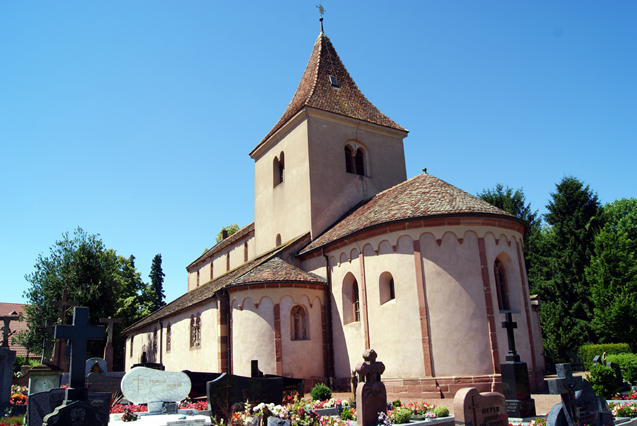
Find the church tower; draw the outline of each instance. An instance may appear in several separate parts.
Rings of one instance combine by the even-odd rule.
[[[293,98],[280,120],[250,154],[255,161],[255,227],[256,253],[262,253],[293,238],[309,233],[313,240],[355,206],[380,192],[406,180],[403,140],[408,132],[381,112],[361,93],[341,61],[328,37],[322,31],[315,43],[310,59]]]

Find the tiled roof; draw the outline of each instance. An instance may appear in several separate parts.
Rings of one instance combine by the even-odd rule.
[[[286,262],[277,256],[268,261],[252,269],[240,277],[234,280],[232,284],[250,284],[274,282],[284,282],[321,284],[325,283],[323,280],[300,269]]]
[[[27,331],[26,314],[24,306],[26,305],[12,303],[0,303],[0,316],[10,316],[14,312],[18,314],[22,314],[26,319],[23,321],[11,321],[9,325],[11,332],[16,332],[16,334],[23,331]],[[16,351],[16,355],[21,356],[27,356],[27,350],[24,346],[18,345],[13,345],[10,343],[10,350]],[[33,351],[28,354],[33,357]],[[0,326],[5,325],[0,322]],[[15,333],[11,336],[15,338]],[[10,337],[8,342],[11,342],[11,337]]]
[[[515,218],[515,216],[496,207],[431,175],[423,173],[380,193],[356,206],[339,221],[302,250],[304,253],[372,226],[394,221],[431,216],[463,213],[500,215]]]
[[[186,267],[188,269],[204,259],[210,257],[228,247],[245,236],[249,235],[250,233],[254,231],[254,221],[239,230],[225,239],[221,241],[211,248]]]
[[[125,329],[124,333],[149,325],[189,307],[208,300],[218,291],[224,288],[254,283],[275,282],[290,282],[290,277],[277,281],[274,277],[284,277],[283,272],[291,272],[295,278],[292,282],[324,283],[321,280],[285,262],[277,257],[281,253],[302,237],[299,237],[244,264],[209,282],[196,288],[180,297],[141,320]],[[244,276],[251,273],[250,278],[243,280]],[[251,272],[258,269],[256,273]]]
[[[315,43],[313,51],[304,73],[292,100],[281,118],[271,130],[252,152],[256,150],[287,122],[305,107],[311,107],[321,110],[361,120],[393,129],[407,131],[381,112],[366,98],[358,88],[341,61],[328,37],[322,31]],[[330,75],[337,78],[338,87],[333,87],[329,79]]]

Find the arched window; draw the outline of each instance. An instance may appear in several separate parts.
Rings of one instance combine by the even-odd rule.
[[[170,352],[171,350],[171,325],[169,322],[166,329],[166,352]]]
[[[230,269],[230,253],[229,251],[226,255],[226,270],[229,271]]]
[[[214,276],[213,274],[214,270],[213,266],[213,262],[211,259],[210,268],[210,280],[212,280]]]
[[[200,272],[201,271],[197,270],[196,275],[196,286],[198,287],[200,284]]]
[[[379,285],[380,303],[381,305],[391,300],[394,300],[395,298],[394,280],[390,272],[385,272],[381,274],[379,281]]]
[[[502,262],[497,258],[494,264],[494,272],[496,288],[498,299],[499,311],[509,311],[510,307],[506,277],[506,273]]]
[[[276,242],[276,247],[280,246],[281,244],[281,235],[279,234],[277,234],[275,244]]]
[[[190,327],[190,346],[191,348],[195,347],[199,347],[201,344],[201,321],[200,314],[197,314],[197,316],[191,316]]]
[[[279,156],[274,158],[273,163],[273,186],[275,187],[280,184],[284,182],[285,178],[285,165],[284,154],[282,151]]]
[[[130,350],[129,357],[132,357],[133,355],[133,347],[134,339],[134,335],[132,335],[130,339]]]
[[[291,340],[309,340],[309,319],[306,309],[301,305],[297,305],[292,308],[290,318],[291,324]]]
[[[364,154],[362,149],[358,148],[356,152],[355,162],[356,174],[360,175],[364,175],[365,174],[364,165]]]
[[[157,355],[157,344],[158,338],[157,340],[158,335],[158,331],[156,327],[155,327],[153,332],[152,351],[152,352],[154,356]]]
[[[352,287],[353,303],[352,307],[353,311],[353,315],[354,321],[360,321],[360,305],[359,292],[358,288],[357,281],[355,280]]]
[[[344,151],[345,149],[345,156],[346,172],[349,173],[355,173],[355,160],[353,155],[352,150],[349,146],[345,146]]]
[[[248,244],[247,240],[244,244],[244,262],[247,262],[248,260]]]

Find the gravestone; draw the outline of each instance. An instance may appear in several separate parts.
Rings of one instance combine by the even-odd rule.
[[[85,361],[85,376],[88,376],[89,373],[92,372],[103,374],[107,371],[107,363],[104,359],[96,357],[92,357]],[[96,362],[99,368],[95,367]]]
[[[365,382],[358,384],[356,395],[357,410],[356,413],[357,418],[356,421],[358,426],[375,426],[378,420],[378,416],[381,412],[387,414],[387,396],[385,386],[379,379],[385,369],[384,363],[376,361],[377,357],[375,350],[371,349],[367,349],[363,354],[364,362],[357,365],[355,372],[365,377]]]
[[[85,371],[86,349],[87,340],[103,338],[104,326],[88,326],[88,307],[74,307],[73,320],[73,325],[55,325],[54,338],[58,339],[62,338],[71,340],[70,369],[70,384],[65,393],[63,404],[55,408],[53,412],[44,417],[43,425],[64,424],[72,424],[76,426],[91,426],[104,425],[108,423],[108,415],[105,424],[100,416],[97,408],[88,401],[88,391],[85,385]],[[110,407],[110,395],[108,399]]]
[[[454,400],[454,418],[457,426],[509,426],[505,398],[502,394],[493,392],[485,393],[479,393],[476,388],[462,388],[456,394]]]
[[[605,399],[596,395],[588,381],[572,376],[571,364],[559,364],[555,366],[559,378],[548,381],[550,394],[560,394],[562,402],[554,406],[550,411],[547,417],[547,426],[581,426],[585,425],[600,426],[612,425],[614,422]]]
[[[121,385],[122,377],[113,377],[102,374],[90,372],[86,378],[86,386],[90,395],[91,392],[108,392],[115,395],[121,392]]]
[[[534,417],[536,413],[534,400],[530,396],[530,385],[527,364],[521,361],[520,356],[517,354],[515,344],[514,329],[517,328],[517,323],[512,321],[512,313],[506,312],[506,321],[502,322],[502,327],[507,329],[509,349],[505,363],[501,364],[501,373],[503,389],[503,393],[505,397],[508,417],[517,418]]]
[[[251,377],[254,378],[262,378],[264,377],[264,373],[259,370],[258,364],[258,360],[251,360]]]
[[[11,321],[19,320],[18,314],[15,311],[8,315],[0,317],[0,319],[3,323],[2,331],[3,331],[2,343],[0,345],[0,413],[4,413],[8,409],[12,407],[10,403],[11,388],[13,377],[13,368],[15,361],[16,355],[15,351],[10,350],[9,337],[12,333],[9,326]]]
[[[191,384],[189,376],[182,372],[169,372],[141,367],[137,367],[128,371],[121,381],[121,386],[122,392],[126,399],[136,404],[140,404],[144,403],[148,404],[148,413],[154,413],[161,414],[162,406],[164,402],[178,402],[186,398],[190,392]]]
[[[48,364],[51,360],[52,350],[51,343],[53,338],[54,330],[54,318],[46,318],[46,322],[45,326],[42,330],[43,336],[43,343],[41,359],[41,364]]]
[[[304,379],[294,378],[269,374],[265,374],[259,370],[258,365],[258,360],[251,360],[251,378],[282,378],[283,388],[284,394],[288,395],[297,393],[300,399],[304,396],[305,383]]]
[[[617,388],[617,392],[622,392],[629,389],[630,387],[629,383],[624,382],[621,370],[619,365],[615,363],[609,362],[607,362],[606,366],[614,370],[615,376],[615,385]]]
[[[207,383],[207,396],[208,402],[212,415],[218,415],[225,416],[234,404],[244,402],[248,399],[251,404],[255,405],[263,402],[268,403],[281,404],[283,396],[283,380],[281,377],[265,378],[252,378],[234,375],[226,373],[222,373],[218,378]]]
[[[42,426],[44,417],[52,413],[55,409],[63,404],[65,396],[65,389],[56,388],[49,391],[30,394],[27,403],[28,426]],[[111,397],[111,393],[88,393],[87,403],[96,409],[99,422],[100,425],[108,425]],[[71,425],[74,423],[67,423]]]
[[[191,390],[188,396],[193,400],[200,397],[207,397],[207,382],[213,381],[219,377],[222,373],[193,372],[188,370],[182,370],[189,378],[191,382]]]

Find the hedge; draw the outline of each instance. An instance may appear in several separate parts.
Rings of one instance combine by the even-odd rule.
[[[623,353],[621,354],[607,355],[607,362],[612,362],[619,365],[621,372],[623,380],[630,382],[633,385],[637,385],[637,354],[627,353]]]
[[[590,371],[593,358],[597,355],[601,356],[604,352],[608,355],[614,354],[631,353],[630,346],[626,343],[618,343],[616,344],[583,345],[580,349],[579,352],[585,371]]]

